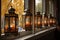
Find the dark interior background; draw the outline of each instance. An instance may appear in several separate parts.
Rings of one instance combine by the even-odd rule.
[[[57,5],[57,11],[56,16],[58,23],[59,26],[60,24],[60,0],[56,0],[57,4],[56,7]]]

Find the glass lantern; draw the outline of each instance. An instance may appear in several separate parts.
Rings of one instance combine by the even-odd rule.
[[[50,21],[49,19],[50,26],[53,26],[53,18],[51,14],[50,15]]]
[[[32,29],[32,13],[28,12],[30,11],[29,10],[25,11],[26,13],[27,14],[23,15],[24,17],[24,21],[25,23],[24,22],[25,26],[25,30],[27,31],[31,31]]]
[[[42,15],[40,15],[40,12],[37,12],[37,16],[36,14],[37,18],[37,26],[38,28],[42,28]]]
[[[52,21],[54,27],[56,24],[56,20],[53,16],[53,20]]]
[[[47,28],[48,24],[48,17],[45,13],[44,18],[44,26],[46,26]]]
[[[12,5],[11,8],[8,10],[9,14],[5,14],[5,21],[4,32],[7,33],[18,33],[18,26],[17,28],[18,24],[18,16],[19,15],[15,14],[15,10],[16,9],[12,8]]]

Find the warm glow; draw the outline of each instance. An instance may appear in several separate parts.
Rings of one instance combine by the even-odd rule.
[[[40,25],[40,22],[38,22],[38,25]]]
[[[44,23],[47,24],[47,21],[45,19]]]
[[[55,20],[53,20],[53,23],[55,23]]]
[[[30,25],[30,22],[26,22],[26,25]]]
[[[15,27],[15,24],[11,24],[10,28],[11,27]]]
[[[11,31],[14,31],[15,27],[15,24],[11,24],[10,29],[11,27]],[[5,31],[8,31],[8,27],[10,26],[6,25],[5,26]]]
[[[5,29],[7,30],[8,29],[8,25],[5,25]]]
[[[15,28],[15,24],[11,24],[11,26],[10,26],[13,31]]]
[[[3,34],[4,33],[4,29],[1,29],[1,33]]]
[[[50,23],[52,23],[53,22],[50,18]]]
[[[38,22],[35,22],[35,26],[37,23]]]

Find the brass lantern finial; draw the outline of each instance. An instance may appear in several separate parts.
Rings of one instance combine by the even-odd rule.
[[[15,13],[15,9],[11,6],[12,7],[8,10],[9,14]]]

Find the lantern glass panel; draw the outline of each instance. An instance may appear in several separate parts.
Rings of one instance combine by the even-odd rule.
[[[40,14],[37,18],[38,24],[37,22],[37,27],[40,28],[42,27],[42,18]]]
[[[56,22],[55,18],[54,20],[53,18],[53,24],[57,23]]]
[[[52,25],[53,27],[53,20],[54,19],[50,18],[50,23],[49,21],[51,27]]]
[[[41,22],[40,18],[39,16],[37,22],[38,20],[38,26],[40,26]]]
[[[37,27],[37,18],[38,17],[34,16],[34,26]]]
[[[31,17],[30,16],[26,16],[26,25],[29,25],[27,26],[31,25]]]
[[[5,31],[7,31],[9,26],[8,16],[7,18],[6,16],[5,21]]]
[[[54,27],[55,25],[56,27],[56,19],[54,17],[52,21]]]
[[[12,17],[10,19],[10,27],[13,29],[11,30],[15,30],[15,19],[16,18]]]
[[[53,22],[51,18],[50,20],[50,24]]]
[[[44,17],[44,26],[48,26],[48,18],[46,17]]]

